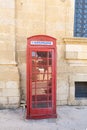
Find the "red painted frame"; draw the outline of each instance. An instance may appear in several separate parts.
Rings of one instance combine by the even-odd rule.
[[[45,35],[34,35],[36,36],[29,37],[27,40],[27,73],[26,71],[27,77],[26,79],[27,83],[27,103],[26,101],[27,105],[27,111],[26,118],[29,119],[47,118],[55,118],[57,117],[56,110],[56,39],[52,37]],[[54,54],[53,55],[53,64],[54,68],[53,66],[54,70],[53,68],[54,71],[52,76],[55,77],[52,80],[52,81],[54,85],[51,87],[53,87],[52,90],[53,99],[52,100],[53,104],[52,106],[54,107],[48,108],[38,108],[30,109],[32,108],[31,99],[32,101],[31,94],[32,89],[31,86],[32,88],[31,83],[31,73],[30,75],[31,69],[31,59],[32,61],[30,54],[30,53],[32,50],[43,51],[47,51],[52,50]],[[52,41],[53,43],[53,45],[33,45],[29,44],[32,42],[30,41]]]

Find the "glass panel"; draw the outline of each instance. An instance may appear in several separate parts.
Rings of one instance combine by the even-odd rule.
[[[38,103],[37,104],[37,108],[47,108],[48,107],[48,103],[46,102],[40,102]]]
[[[35,89],[35,82],[32,82],[32,89]]]
[[[45,89],[47,86],[48,82],[46,81],[37,81],[36,83],[36,87],[37,89],[41,88]]]
[[[52,67],[48,66],[48,73],[52,73]]]
[[[49,86],[46,90],[45,88],[45,93],[50,94],[48,93],[52,93],[52,86]]]
[[[52,74],[48,74],[48,81],[49,79],[52,83]]]
[[[49,102],[48,105],[48,107],[52,107],[52,102]]]
[[[33,102],[32,104],[32,108],[45,108],[52,107],[52,102],[36,102],[38,103]]]
[[[52,77],[48,82],[48,86],[46,90],[45,89],[45,93],[50,94],[52,93]]]
[[[35,101],[36,99],[36,90],[34,89],[32,89],[32,101]]]
[[[52,52],[48,52],[48,58],[52,58]]]
[[[32,95],[32,101],[35,101],[36,100],[36,96],[34,95]]]
[[[48,99],[48,95],[37,95],[36,99],[37,98],[36,100],[39,101],[47,101]]]
[[[48,59],[48,65],[51,66],[52,64],[52,59]]]
[[[42,68],[47,65],[47,59],[37,59],[37,65],[40,67],[38,68]]]
[[[33,74],[32,72],[32,82],[35,82],[37,79],[37,75],[35,73]]]
[[[39,95],[44,95],[45,93],[45,89],[47,88],[39,88],[41,89],[36,89],[36,94]]]
[[[52,99],[52,95],[49,95],[49,101],[53,100]]]
[[[35,59],[32,59],[32,66],[35,66],[36,64],[36,63]]]
[[[35,95],[35,89],[32,89],[32,95]]]
[[[43,74],[39,73],[37,79],[38,81],[43,80]]]
[[[35,102],[32,103],[32,108],[36,108],[37,107]]]
[[[32,58],[35,58],[36,54],[37,53],[33,51],[32,54]]]
[[[47,80],[47,74],[45,73],[41,74],[43,73],[38,73],[37,76],[37,81],[46,80]]]
[[[52,107],[52,52],[40,52],[42,51],[34,52],[33,50],[32,55],[32,108],[41,108]]]
[[[47,52],[43,52],[39,51],[37,53],[38,58],[46,58],[47,56]]]
[[[47,60],[43,59],[44,60],[39,59],[41,60],[37,60],[37,63],[38,69],[41,73],[45,73],[43,72],[47,71]]]

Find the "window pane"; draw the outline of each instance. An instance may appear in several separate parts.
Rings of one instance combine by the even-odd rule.
[[[79,37],[87,37],[87,30],[86,32],[87,28],[87,0],[76,0],[75,3],[75,16],[74,29],[74,36]]]

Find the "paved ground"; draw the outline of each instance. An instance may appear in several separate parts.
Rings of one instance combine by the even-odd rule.
[[[12,109],[0,110],[0,130],[87,130],[87,106],[61,106],[57,108],[58,118],[56,119],[49,119],[33,120],[26,120],[25,117],[25,110],[21,108],[16,109],[14,110]]]

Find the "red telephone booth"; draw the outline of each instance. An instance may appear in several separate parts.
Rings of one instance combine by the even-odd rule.
[[[53,118],[57,117],[56,112],[56,39],[52,37],[44,35],[37,35],[35,36],[29,37],[27,40],[27,119],[31,118],[32,119],[44,118],[48,118],[52,117]]]

